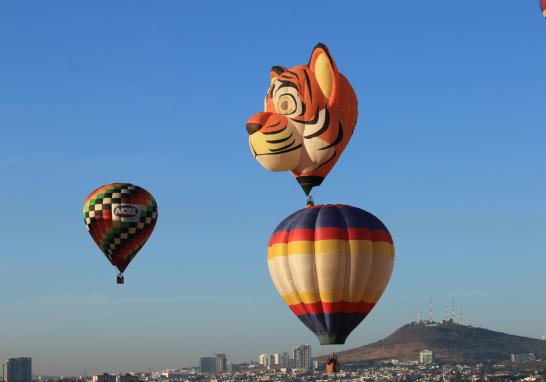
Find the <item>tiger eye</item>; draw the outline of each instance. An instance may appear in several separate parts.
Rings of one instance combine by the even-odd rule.
[[[283,95],[278,99],[277,104],[277,109],[279,113],[284,114],[290,114],[295,112],[296,108],[296,106],[293,98],[289,95]]]

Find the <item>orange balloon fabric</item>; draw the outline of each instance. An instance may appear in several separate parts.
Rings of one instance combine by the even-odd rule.
[[[251,152],[257,161],[265,168],[272,171],[291,171],[307,195],[313,187],[320,185],[336,163],[352,136],[357,121],[357,97],[345,76],[338,71],[337,66],[325,44],[318,44],[313,50],[308,64],[294,67],[289,69],[275,65],[270,71],[271,84],[266,95],[263,112],[259,112],[250,117],[246,124]]]

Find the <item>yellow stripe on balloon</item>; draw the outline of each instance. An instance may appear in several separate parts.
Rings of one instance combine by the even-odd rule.
[[[380,241],[358,240],[350,240],[351,252],[353,253],[355,252],[359,254],[368,254],[388,256],[394,257],[394,245],[388,242]],[[373,252],[370,252],[369,248],[370,244],[373,245]]]
[[[314,253],[315,255],[336,253],[343,254],[352,253],[354,254],[373,255],[394,256],[394,246],[390,243],[381,241],[359,240],[320,240],[316,241],[294,241],[287,243],[280,243],[272,245],[268,249],[268,259],[280,256],[286,256],[290,255]]]
[[[336,291],[328,291],[294,292],[280,295],[287,305],[293,305],[302,303],[309,304],[319,302],[332,303],[341,301],[354,302],[376,303],[382,295],[382,291],[361,291],[357,293],[363,297],[351,300],[343,298],[349,294],[349,290],[340,290]]]
[[[295,254],[315,253],[315,242],[313,241],[293,241],[286,244],[286,251],[288,255]]]

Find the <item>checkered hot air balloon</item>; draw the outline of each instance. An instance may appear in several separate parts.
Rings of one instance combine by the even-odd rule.
[[[113,183],[101,187],[92,192],[87,198],[83,207],[83,212],[86,226],[93,239],[108,259],[119,271],[117,279],[118,284],[124,283],[123,272],[145,243],[154,229],[158,215],[156,202],[150,193],[138,186],[127,183]]]
[[[345,205],[318,205],[300,210],[286,218],[275,230],[270,240],[268,251],[268,264],[271,277],[280,295],[292,311],[318,338],[321,344],[343,344],[350,333],[371,311],[379,299],[388,283],[392,272],[394,260],[394,247],[390,233],[380,220],[373,215],[361,209]]]

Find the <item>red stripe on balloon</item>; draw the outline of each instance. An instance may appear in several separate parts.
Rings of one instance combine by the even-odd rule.
[[[287,243],[288,241],[289,232],[283,231],[278,231],[280,232],[275,232],[271,237],[269,242],[269,246],[271,246],[275,244]]]
[[[347,229],[337,228],[322,228],[314,230],[308,229],[296,229],[290,232],[289,241],[306,241],[329,240],[348,240]]]
[[[375,242],[387,242],[391,244],[393,243],[392,238],[388,231],[380,230],[372,230],[365,228],[321,228],[317,229],[296,229],[289,232],[283,231],[275,232],[270,239],[269,246],[276,244],[285,244],[292,241],[306,241],[329,240],[369,240]]]
[[[290,309],[297,315],[328,313],[369,313],[376,304],[363,302],[352,302],[340,301],[332,303],[322,302],[318,302],[310,304],[306,304],[302,303],[298,304],[290,305]]]
[[[376,242],[382,242],[380,241],[389,242],[390,244],[394,244],[392,238],[388,231],[382,230],[370,230],[366,228],[347,228],[349,240],[368,240]]]

